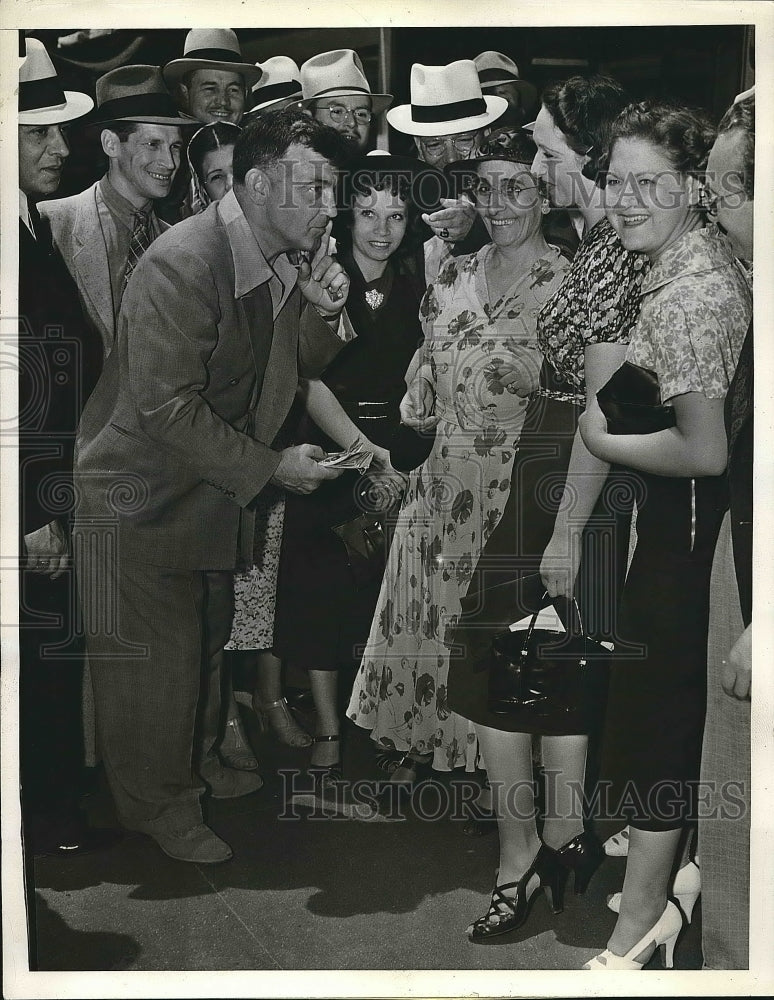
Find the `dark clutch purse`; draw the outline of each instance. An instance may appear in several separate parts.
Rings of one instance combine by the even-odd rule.
[[[607,420],[609,434],[650,434],[675,426],[676,421],[673,407],[662,404],[658,377],[653,371],[625,361],[597,394],[598,403]]]
[[[356,582],[365,583],[382,576],[386,565],[386,535],[383,522],[379,515],[370,513],[363,513],[348,521],[334,526],[330,529],[341,539],[346,549],[348,561]]]
[[[523,731],[551,735],[580,735],[589,733],[601,717],[606,703],[611,651],[586,635],[577,602],[572,600],[576,620],[564,634],[536,626],[538,612],[534,614],[527,629],[499,632],[492,640],[488,685],[488,706],[491,713],[508,716],[510,724],[523,724]]]
[[[393,468],[400,472],[407,473],[421,466],[429,456],[434,445],[436,430],[420,432],[404,424],[399,424],[389,443],[390,461]]]

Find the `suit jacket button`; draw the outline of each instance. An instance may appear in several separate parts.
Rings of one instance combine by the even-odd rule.
[[[231,385],[235,385],[237,384],[239,380],[237,377],[234,377],[229,380],[229,384]]]

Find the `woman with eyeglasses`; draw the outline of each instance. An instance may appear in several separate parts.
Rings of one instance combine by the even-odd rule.
[[[447,694],[448,655],[446,628],[458,613],[483,547],[503,514],[529,393],[537,386],[541,360],[534,329],[538,313],[561,283],[569,264],[543,237],[541,203],[529,166],[535,150],[529,138],[512,130],[501,144],[481,146],[474,191],[476,209],[491,235],[491,242],[473,255],[446,258],[434,283],[428,287],[420,309],[425,343],[407,377],[408,391],[401,405],[402,421],[421,432],[434,428],[436,437],[427,460],[411,473],[368,641],[347,713],[357,724],[371,730],[371,738],[379,747],[400,751],[403,756],[386,791],[410,788],[422,771],[476,767],[476,740],[469,722],[450,711]]]
[[[698,778],[705,712],[710,573],[714,549],[727,501],[724,402],[753,312],[748,280],[725,237],[707,221],[701,203],[703,174],[716,133],[703,113],[658,102],[642,102],[628,106],[612,126],[605,180],[606,214],[625,248],[647,255],[652,267],[641,288],[641,310],[626,353],[626,363],[656,377],[661,403],[671,407],[672,425],[650,433],[619,433],[593,398],[579,424],[586,448],[601,461],[625,465],[639,475],[637,542],[623,594],[606,721],[602,773],[610,785],[607,813],[629,821],[629,845],[623,890],[617,903],[618,919],[605,950],[582,967],[591,970],[641,969],[660,946],[665,950],[666,967],[672,968],[674,947],[683,925],[679,908],[668,899],[670,877],[684,829],[699,810]]]
[[[533,897],[546,886],[555,912],[561,910],[565,882],[572,871],[575,893],[584,892],[604,853],[584,821],[583,790],[594,783],[593,737],[600,724],[598,717],[581,733],[562,726],[559,711],[545,719],[495,714],[488,706],[488,671],[494,635],[545,605],[547,598],[577,598],[586,633],[608,641],[613,636],[615,611],[625,571],[631,506],[626,485],[609,475],[610,466],[589,455],[577,433],[578,418],[588,400],[621,363],[631,327],[637,314],[639,288],[648,263],[645,257],[625,250],[604,216],[602,193],[595,183],[597,163],[616,115],[627,104],[625,92],[613,79],[575,77],[546,89],[533,132],[536,152],[530,167],[552,208],[572,210],[584,235],[564,279],[536,316],[536,340],[543,368],[526,416],[505,511],[483,552],[481,573],[473,577],[459,623],[448,639],[459,652],[452,657],[449,678],[450,706],[473,721],[491,789],[491,812],[483,795],[476,806],[471,832],[485,833],[496,825],[500,839],[499,873],[488,910],[468,927],[469,939],[478,943],[518,929],[526,920]],[[542,768],[547,780],[541,827],[536,819],[536,790],[533,778],[533,738],[538,735]],[[557,611],[567,607],[566,601],[558,600]]]

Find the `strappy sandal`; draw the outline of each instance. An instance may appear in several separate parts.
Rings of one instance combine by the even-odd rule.
[[[563,885],[557,864],[546,847],[541,845],[532,863],[519,880],[494,886],[488,911],[467,928],[467,935],[470,941],[477,943],[514,931],[525,923],[529,914],[531,904],[542,888],[548,889],[549,902],[554,913],[563,912]],[[527,895],[528,884],[535,874],[539,880],[538,885]],[[515,894],[505,895],[505,890],[514,890]]]
[[[295,721],[285,698],[281,698],[273,702],[262,703],[255,692],[252,697],[252,707],[258,717],[262,731],[270,731],[279,743],[286,746],[298,748],[310,746],[313,740]]]

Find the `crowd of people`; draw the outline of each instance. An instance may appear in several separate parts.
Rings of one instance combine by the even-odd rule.
[[[613,935],[587,969],[640,969],[663,946],[667,968],[700,891],[705,968],[748,967],[752,555],[752,259],[755,97],[742,93],[716,126],[704,111],[663,99],[635,100],[609,76],[571,77],[538,91],[502,52],[411,70],[409,104],[372,90],[355,50],[315,54],[300,67],[286,55],[246,63],[233,30],[193,29],[171,63],[119,66],[96,80],[95,97],[63,88],[43,43],[29,36],[19,75],[21,620],[21,784],[25,843],[31,853],[79,853],[113,844],[118,832],[89,828],[79,809],[85,728],[93,737],[122,827],[148,834],[169,857],[201,865],[228,861],[233,851],[206,823],[201,801],[254,794],[263,783],[234,693],[233,662],[249,667],[251,706],[274,740],[306,751],[317,796],[347,783],[341,747],[347,719],[370,732],[381,786],[373,810],[391,809],[433,772],[463,768],[483,778],[464,832],[499,834],[500,860],[489,910],[469,923],[474,943],[521,928],[540,889],[559,913],[568,876],[582,894],[606,854],[628,855],[623,888],[607,904],[619,914]],[[609,678],[577,682],[591,710],[571,723],[548,698],[540,712],[527,697],[507,711],[491,698],[495,653],[512,626],[553,604],[563,627],[612,652]],[[55,198],[71,147],[89,132],[100,140],[105,172],[79,195]],[[307,733],[285,698],[285,671],[307,677],[316,725]],[[415,143],[415,157],[371,149],[381,116]],[[619,820],[618,832],[602,845],[594,829],[597,818]]]

